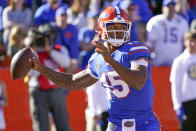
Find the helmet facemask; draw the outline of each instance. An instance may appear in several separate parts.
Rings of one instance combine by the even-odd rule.
[[[118,20],[114,21],[115,20],[111,21],[103,21],[105,22],[101,21],[100,24],[100,25],[103,30],[103,34],[102,32],[101,38],[104,40],[106,40],[114,46],[118,47],[125,43],[125,42],[129,41],[130,37],[130,33],[131,23],[130,21],[123,21],[122,23],[122,20]]]

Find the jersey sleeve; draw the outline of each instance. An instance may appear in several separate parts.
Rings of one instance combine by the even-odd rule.
[[[98,79],[98,75],[96,71],[96,63],[95,59],[96,57],[96,53],[92,55],[88,62],[87,71],[91,76],[97,79]]]
[[[145,59],[143,60],[150,61],[151,59],[151,54],[148,48],[149,47],[147,47],[143,44],[133,44],[133,47],[129,49],[128,54],[128,55],[130,62],[136,60]]]

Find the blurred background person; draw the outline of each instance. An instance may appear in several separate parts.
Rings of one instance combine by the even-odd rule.
[[[175,8],[176,13],[180,15],[186,19],[189,24],[190,25],[193,19],[196,19],[196,14],[194,14],[194,13],[190,8],[190,6],[187,0],[175,0],[176,3]]]
[[[107,101],[107,97],[106,88],[103,87],[100,81],[97,82],[91,86],[87,88],[86,89],[87,99],[88,103],[87,107],[85,111],[86,123],[86,131],[106,131],[108,123],[107,118],[109,118],[108,108]]]
[[[82,27],[87,26],[87,16],[89,9],[90,0],[73,0],[73,4],[72,5],[67,11],[67,21],[69,24],[73,24],[73,25],[77,26],[77,27],[79,31]]]
[[[89,12],[88,19],[88,25],[83,27],[79,30],[78,37],[79,44],[80,50],[79,58],[80,60],[80,67],[82,70],[85,69],[88,63],[88,61],[91,56],[94,52],[94,46],[92,42],[91,42],[94,38],[97,34],[98,35],[96,32],[98,29],[98,24],[97,26],[98,18],[98,14],[91,13],[91,15]]]
[[[149,6],[148,0],[128,0],[131,1],[137,5],[138,9],[138,15],[139,15],[141,19],[140,18],[140,23],[143,23],[144,25],[147,24],[147,23],[153,15],[152,12],[152,11]]]
[[[6,86],[4,82],[0,80],[0,131],[1,131],[6,129],[6,125],[4,115],[3,108],[1,108],[8,105],[8,98],[7,93]]]
[[[7,53],[9,57],[10,56],[13,57],[17,52],[23,48],[24,48],[24,40],[26,36],[26,30],[21,26],[15,26],[11,29],[9,37],[9,41],[7,49]]]
[[[135,23],[132,24],[135,24],[137,23],[137,32],[139,41],[143,42],[143,44],[146,40],[146,25],[147,23],[153,15],[148,2],[150,1],[144,0],[124,0],[122,1],[121,1],[120,5],[124,5],[126,6],[128,5],[133,6],[128,8],[129,9],[133,8],[132,9],[132,11],[129,11],[129,13],[130,17],[132,13],[133,16],[133,14],[135,15],[134,19],[131,20]],[[131,28],[135,28],[135,25],[133,25],[134,26]],[[132,31],[135,30],[133,29],[132,29]]]
[[[39,7],[35,12],[34,17],[35,25],[38,26],[44,24],[50,23],[51,22],[55,22],[55,15],[57,8],[64,6],[66,8],[68,8],[68,5],[61,2],[61,0],[47,0],[47,2]]]
[[[58,51],[58,52],[54,54],[55,53],[51,53],[51,54],[57,63],[61,63],[62,65],[60,66],[65,67],[66,67],[66,68],[63,68],[64,72],[67,72],[67,70],[66,70],[67,66],[68,68],[71,62],[67,48],[63,46],[59,45],[58,44],[54,45],[56,38],[56,33],[57,33],[55,29],[53,28],[51,24],[44,24],[40,26],[39,26],[38,30],[42,33],[46,34],[48,36],[50,43],[52,49]],[[49,114],[49,119],[51,130],[52,131],[56,131],[56,128],[53,118],[51,111]],[[65,101],[66,103],[66,99],[68,94],[68,90],[65,90],[64,88],[65,97]],[[65,58],[61,59],[59,59],[59,57],[61,58],[62,55]],[[63,60],[64,59],[65,62],[62,62]],[[55,59],[56,56],[58,59]],[[66,61],[66,65],[65,63]]]
[[[183,17],[176,14],[175,11],[175,2],[172,0],[164,0],[162,6],[162,14],[152,17],[147,24],[146,31],[147,29],[147,38],[146,45],[152,49],[153,55],[153,65],[156,66],[171,66],[175,57],[177,57],[183,50],[184,43],[183,45],[184,34],[189,30],[188,23]]]
[[[138,23],[140,20],[141,19],[138,13],[138,6],[132,1],[131,1],[127,3],[121,3],[120,6],[124,9],[126,9],[130,19],[132,23],[130,33],[131,34],[130,41],[139,41],[138,27]]]
[[[30,105],[30,109],[33,123],[33,129],[36,131],[38,130],[43,131],[48,131],[51,127],[49,123],[49,112],[51,112],[57,130],[62,131],[70,131],[70,128],[68,120],[68,115],[66,107],[65,98],[65,94],[64,89],[58,88],[59,87],[39,73],[32,70],[31,69],[28,76],[25,77],[27,83],[28,81],[29,88],[30,102],[29,100]],[[32,47],[33,51],[42,63],[43,64],[57,71],[62,71],[70,65],[70,60],[69,56],[62,55],[59,50],[53,49],[50,42],[49,38],[50,37],[42,33],[36,32],[35,32],[34,36],[33,41],[28,41],[33,43],[27,43],[24,45],[29,45]],[[24,42],[28,42],[27,40]],[[60,63],[58,62],[61,61]]]
[[[128,14],[132,23],[131,28],[131,30],[130,35],[131,33],[130,41],[139,41],[138,27],[138,23],[141,18],[140,17],[138,13],[138,6],[135,4],[131,2],[128,6],[127,9]]]
[[[79,48],[78,37],[78,30],[76,26],[67,23],[67,8],[63,7],[61,7],[57,9],[56,14],[56,22],[54,26],[57,32],[57,38],[55,44],[61,45],[66,47],[68,49],[69,55],[71,58],[71,64],[67,69],[68,72],[71,73],[75,73],[78,69],[79,68],[78,65]]]
[[[11,58],[11,57],[7,55],[7,52],[5,44],[3,43],[3,39],[4,38],[0,37],[0,68],[8,68],[10,66]]]
[[[4,30],[3,37],[4,35],[3,39],[5,44],[8,44],[9,34],[12,27],[17,25],[22,26],[27,29],[32,25],[32,13],[31,9],[27,8],[24,2],[24,0],[10,0],[9,5],[4,9],[3,14],[2,21],[3,19],[3,26]]]
[[[103,87],[102,86],[100,82],[97,82],[97,83],[87,88],[86,87],[87,100],[88,104],[86,110],[85,109],[86,125],[86,131],[105,131],[107,128],[107,123],[108,125],[107,119],[109,115],[107,111],[107,96],[105,88]],[[96,32],[98,28],[97,21],[98,23],[98,14],[96,14],[93,12],[92,12],[88,14],[88,26],[86,26],[80,29],[79,33],[78,38],[80,45],[80,67],[82,70],[86,68],[89,59],[94,52],[94,45],[92,44],[92,40],[99,36],[98,35]]]
[[[178,56],[174,61],[172,67],[170,76],[170,80],[172,87],[171,87],[174,110],[176,111],[177,118],[179,119],[181,126],[181,131],[195,131],[196,129],[196,124],[195,126],[196,120],[196,87],[195,89],[196,81],[196,31],[192,32],[188,32],[185,36],[185,47],[186,47],[183,53]]]

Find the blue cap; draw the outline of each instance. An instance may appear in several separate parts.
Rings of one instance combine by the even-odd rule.
[[[175,5],[176,4],[174,0],[163,0],[162,6],[169,6],[167,5],[171,4]]]
[[[67,9],[69,8],[65,7],[59,7],[56,11],[56,15],[55,13],[56,17],[58,15],[65,15],[63,14],[67,15]]]

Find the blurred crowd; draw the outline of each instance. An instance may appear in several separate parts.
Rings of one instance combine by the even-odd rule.
[[[77,0],[1,0],[0,5],[0,67],[4,67],[9,66],[11,59],[16,52],[22,48],[29,46],[25,43],[25,39],[31,30],[37,30],[40,25],[49,24],[54,28],[56,37],[55,35],[52,45],[63,45],[68,51],[69,56],[71,60],[71,63],[68,69],[72,73],[76,71],[80,68],[85,68],[89,57],[93,52],[94,48],[90,41],[96,36],[98,14],[106,7],[110,5],[117,5],[127,10],[132,22],[131,35],[130,41],[140,41],[147,44],[153,51],[152,55],[155,59],[153,64],[156,66],[164,65],[171,65],[173,58],[170,60],[166,58],[162,62],[158,61],[163,59],[159,57],[160,50],[156,48],[153,44],[161,41],[154,38],[164,37],[171,40],[174,43],[179,43],[178,39],[183,39],[183,34],[188,31],[188,28],[192,26],[194,30],[194,20],[196,17],[196,2],[193,0],[175,0],[174,8],[172,7],[168,10],[163,8],[164,4],[162,1],[156,0],[81,0],[83,1]],[[155,18],[150,21],[151,18],[158,15],[163,14],[167,15],[168,12],[171,15],[175,13],[184,20],[182,32],[181,36],[178,36],[179,33],[176,28],[170,29],[165,27],[161,33],[158,25],[163,26],[161,22]],[[178,53],[173,57],[176,57],[184,48],[180,46],[178,51],[171,50]],[[64,7],[65,12],[63,10],[56,12],[59,7]],[[165,55],[164,53],[160,55]],[[173,8],[173,12],[171,8]]]
[[[196,0],[115,0],[0,0],[0,68],[4,68],[9,67],[12,57],[21,49],[25,47],[29,47],[36,52],[40,60],[49,59],[46,65],[64,72],[75,73],[81,69],[86,68],[89,58],[94,52],[94,47],[91,41],[99,37],[97,32],[98,28],[97,20],[100,12],[108,6],[117,5],[126,10],[132,22],[130,41],[140,41],[147,45],[152,51],[152,62],[153,66],[171,66],[175,58],[183,52],[184,48],[184,39],[185,33],[196,29]],[[25,77],[25,81],[27,81],[30,87],[36,87],[35,83],[39,83],[39,80],[35,81],[38,75],[34,73],[30,73],[29,77]],[[48,90],[46,84],[47,83],[44,79],[44,90]],[[68,130],[69,126],[62,128]]]

